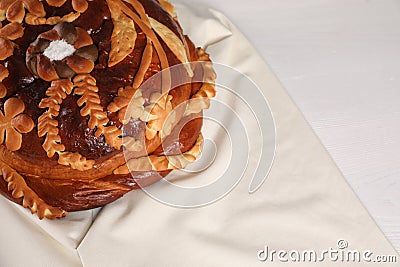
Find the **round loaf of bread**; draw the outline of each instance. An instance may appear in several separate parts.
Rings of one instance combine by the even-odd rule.
[[[197,48],[182,31],[172,5],[166,0],[0,0],[0,176],[0,193],[11,200],[28,208],[40,218],[62,218],[68,212],[90,209],[108,204],[134,189],[154,183],[175,169],[184,168],[201,154],[202,110],[208,107],[210,98],[215,95],[214,84],[215,76],[209,56],[201,48]],[[153,77],[183,63],[179,74],[188,78],[191,82],[171,88],[171,81]],[[173,80],[177,75],[166,75]],[[143,87],[146,82],[151,85]]]

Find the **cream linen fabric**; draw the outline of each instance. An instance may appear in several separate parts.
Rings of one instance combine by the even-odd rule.
[[[141,191],[135,191],[103,209],[69,214],[66,219],[54,221],[39,221],[26,210],[1,198],[0,207],[3,215],[0,221],[0,266],[182,266],[272,266],[279,263],[258,262],[257,252],[267,244],[272,250],[313,249],[320,251],[336,246],[337,239],[348,240],[351,249],[369,250],[382,255],[397,255],[352,191],[313,132],[268,67],[239,31],[221,14],[213,10],[177,5],[178,13],[184,28],[196,44],[206,47],[215,62],[226,64],[242,71],[256,82],[268,100],[276,122],[277,147],[275,160],[269,176],[263,186],[255,194],[249,195],[248,190],[250,175],[245,176],[239,185],[227,196],[215,204],[196,209],[177,209],[162,204],[150,198]],[[346,263],[337,263],[334,266],[350,266]],[[332,266],[330,261],[321,266]],[[311,266],[309,262],[298,266]]]

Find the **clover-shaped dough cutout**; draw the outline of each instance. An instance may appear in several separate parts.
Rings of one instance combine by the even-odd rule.
[[[4,104],[4,113],[0,111],[0,143],[3,143],[5,138],[5,144],[7,148],[11,151],[16,151],[20,149],[22,144],[22,134],[31,132],[34,127],[34,123],[32,119],[27,115],[22,113],[25,109],[25,105],[20,99],[16,98],[9,98]]]

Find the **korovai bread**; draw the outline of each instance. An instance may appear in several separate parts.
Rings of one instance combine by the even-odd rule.
[[[0,176],[0,193],[9,199],[26,207],[41,218],[62,218],[69,212],[84,210],[103,206],[144,185],[149,185],[168,175],[172,170],[184,168],[200,156],[202,140],[202,110],[209,107],[209,99],[215,96],[215,76],[209,56],[202,48],[197,48],[181,29],[173,5],[165,0],[0,0]],[[184,63],[178,73],[188,78],[190,82],[165,90],[171,83],[163,74],[161,79],[152,79],[170,68]],[[166,74],[168,79],[176,79],[176,74]],[[151,86],[142,87],[147,82]]]

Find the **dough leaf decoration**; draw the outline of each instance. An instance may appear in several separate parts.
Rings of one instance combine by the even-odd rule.
[[[81,107],[81,116],[89,116],[90,118],[88,124],[89,128],[93,129],[97,128],[95,134],[96,137],[99,137],[103,134],[107,143],[111,146],[117,149],[120,149],[122,145],[122,138],[118,137],[122,135],[122,131],[115,126],[107,126],[109,119],[101,104],[100,98],[98,94],[99,89],[96,85],[96,79],[89,74],[82,74],[75,77],[74,80],[75,94],[81,96],[77,102],[78,106]]]
[[[0,161],[0,166],[1,174],[3,178],[7,183],[8,189],[11,193],[14,198],[18,199],[23,198],[22,205],[23,203],[23,207],[30,209],[32,214],[37,212],[39,219],[48,218],[48,219],[61,218],[65,216],[66,212],[58,207],[54,207],[49,205],[45,202],[27,185],[23,177],[19,174],[13,169],[4,163]]]
[[[65,147],[62,143],[58,127],[59,124],[56,118],[59,114],[62,102],[66,97],[72,93],[73,89],[73,83],[68,79],[64,79],[60,80],[56,80],[52,82],[50,87],[47,89],[46,94],[47,98],[45,98],[39,103],[39,108],[47,108],[47,111],[38,118],[38,137],[45,137],[45,140],[42,146],[46,152],[48,157],[51,158],[57,153],[59,157],[57,162],[62,165],[67,166],[80,171],[85,171],[92,168],[95,162],[92,160],[88,160],[79,154],[65,151]]]
[[[46,13],[42,2],[38,0],[19,0],[15,1],[7,0],[0,0],[0,13],[5,11],[5,17],[8,21],[22,23],[26,13],[25,9],[31,14],[37,17],[45,17]]]
[[[109,7],[114,27],[111,38],[111,50],[109,56],[108,66],[112,67],[116,65],[125,59],[129,54],[133,52],[135,44],[137,38],[137,34],[133,20],[127,17],[121,10],[114,2],[115,1],[107,1]]]
[[[23,36],[24,32],[24,31],[23,27],[18,23],[15,22],[8,24],[3,27],[2,28],[0,23],[0,60],[4,60],[13,55],[14,51],[14,43],[11,41],[17,39]]]

